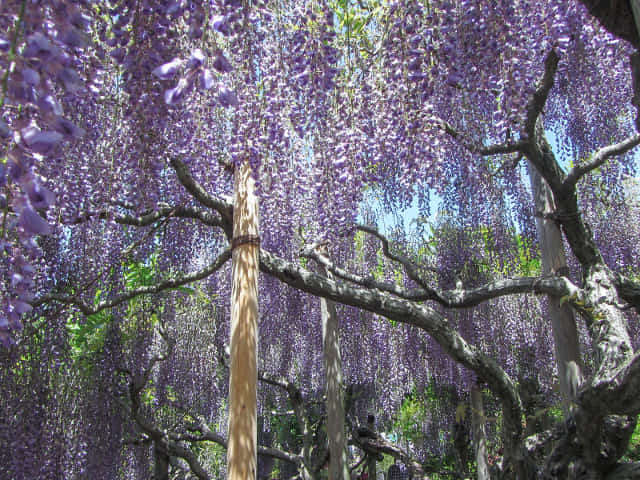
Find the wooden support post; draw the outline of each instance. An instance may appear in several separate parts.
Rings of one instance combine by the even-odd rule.
[[[367,464],[368,480],[377,480],[377,459],[371,452],[368,456]],[[367,418],[367,426],[371,432],[376,433],[375,426],[375,417],[373,414],[369,414]]]
[[[232,480],[255,480],[257,471],[257,350],[259,227],[258,202],[254,192],[254,182],[249,164],[246,162],[236,169],[234,181],[234,197],[232,277],[230,361],[229,426],[229,438],[227,454],[227,479]]]
[[[477,480],[490,480],[487,451],[487,441],[485,429],[485,418],[483,406],[482,393],[478,385],[474,385],[471,390],[472,425],[473,429],[473,437],[474,453],[476,458],[477,472]]]
[[[630,0],[630,2],[637,30],[638,30],[638,34],[640,37],[640,0]]]
[[[325,372],[325,382],[327,402],[327,433],[330,456],[329,461],[329,480],[350,480],[346,451],[345,426],[345,415],[342,366],[339,341],[339,329],[335,303],[333,301],[321,298],[321,310],[324,364]],[[325,270],[325,274],[332,279],[331,274]],[[325,250],[323,254],[328,254]]]
[[[543,275],[564,274],[568,271],[562,235],[559,225],[549,215],[555,213],[555,204],[552,193],[545,181],[536,169],[528,162],[528,168],[537,215],[536,222],[537,233],[541,254]],[[549,313],[552,327],[560,387],[565,413],[567,415],[570,402],[570,386],[567,382],[567,365],[572,361],[581,368],[582,365],[579,348],[577,329],[573,310],[566,304],[561,306],[560,299],[548,296]]]

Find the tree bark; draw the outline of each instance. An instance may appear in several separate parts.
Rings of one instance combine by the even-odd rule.
[[[376,470],[377,463],[375,458],[371,457],[370,456],[367,460],[367,464],[368,480],[377,480],[377,468]]]
[[[561,231],[557,223],[549,217],[555,212],[555,205],[552,192],[536,169],[528,162],[528,168],[533,195],[536,214],[536,226],[544,275],[567,274],[568,270]],[[559,380],[565,414],[567,415],[572,396],[567,372],[567,365],[573,361],[582,371],[582,364],[580,355],[576,323],[572,309],[567,305],[560,305],[560,298],[548,296],[548,302],[549,314],[551,321]]]
[[[170,458],[165,448],[161,447],[158,442],[154,442],[154,480],[169,480],[169,464]]]
[[[234,191],[233,240],[231,314],[230,374],[229,413],[229,438],[227,456],[228,480],[255,480],[257,471],[257,331],[258,309],[258,264],[259,246],[257,240],[259,231],[258,218],[258,202],[254,192],[254,181],[251,176],[251,169],[248,163],[243,163],[235,172]]]
[[[623,303],[616,288],[616,276],[606,265],[590,230],[580,213],[575,183],[563,183],[564,178],[557,161],[543,135],[537,135],[535,144],[526,154],[538,173],[542,174],[553,192],[555,203],[555,219],[561,224],[563,233],[583,270],[583,294],[581,312],[588,328],[594,351],[595,372],[585,388],[575,394],[577,405],[571,420],[575,427],[567,432],[567,440],[555,448],[548,462],[547,472],[557,472],[549,478],[600,478],[615,465],[617,461],[624,453],[635,424],[635,418],[607,415],[615,413],[616,401],[608,405],[604,404],[605,392],[616,390],[613,379],[618,371],[633,360],[633,351],[623,313],[620,307]]]
[[[473,424],[473,442],[477,468],[477,480],[490,480],[487,452],[487,441],[485,429],[485,420],[482,397],[482,392],[478,386],[474,385],[471,390],[472,426]]]

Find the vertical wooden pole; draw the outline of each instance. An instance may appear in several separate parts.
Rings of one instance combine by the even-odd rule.
[[[335,303],[333,301],[321,298],[321,310],[324,364],[325,372],[325,381],[327,404],[327,432],[329,451],[329,480],[349,480],[350,477],[348,467],[346,451],[344,398],[342,365],[339,341],[339,329]],[[331,274],[325,270],[325,274],[331,279]],[[321,252],[326,255],[327,251]]]
[[[638,34],[640,37],[640,0],[630,0],[630,2],[637,30],[638,30]]]
[[[555,212],[555,203],[549,187],[536,169],[528,162],[528,168],[534,199],[535,209],[537,213],[536,226],[541,255],[543,275],[566,274],[568,269],[565,254],[562,234],[557,223],[547,216]],[[567,305],[560,305],[560,299],[548,296],[549,313],[551,321],[560,385],[565,413],[568,414],[570,399],[570,390],[567,380],[567,365],[573,361],[578,367],[582,365],[579,348],[577,329],[574,315],[572,309]]]
[[[485,427],[485,419],[483,406],[482,393],[478,385],[474,385],[471,390],[472,425],[473,429],[473,441],[477,467],[477,480],[490,480],[487,451],[487,441]]]
[[[366,466],[368,474],[368,480],[377,480],[377,463],[376,459],[373,454],[369,454]],[[369,414],[367,418],[367,426],[370,430],[370,431],[375,433],[375,417],[373,414]]]
[[[246,162],[236,169],[234,180],[234,199],[232,276],[230,361],[229,426],[229,438],[227,454],[227,479],[232,480],[255,480],[257,468],[257,341],[258,297],[259,225],[258,202],[254,192],[254,182],[249,164]]]

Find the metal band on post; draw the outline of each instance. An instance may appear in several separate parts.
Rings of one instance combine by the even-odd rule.
[[[260,246],[260,237],[257,235],[241,235],[232,239],[231,244],[231,248],[232,250],[240,246],[248,244],[253,245]]]

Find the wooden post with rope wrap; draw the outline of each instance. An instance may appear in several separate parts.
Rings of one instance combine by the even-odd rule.
[[[232,480],[255,480],[257,473],[257,353],[259,230],[258,200],[255,195],[255,183],[251,175],[251,167],[247,161],[240,166],[234,172],[234,212],[233,217],[231,319],[229,413],[229,439],[227,453],[227,479]]]

